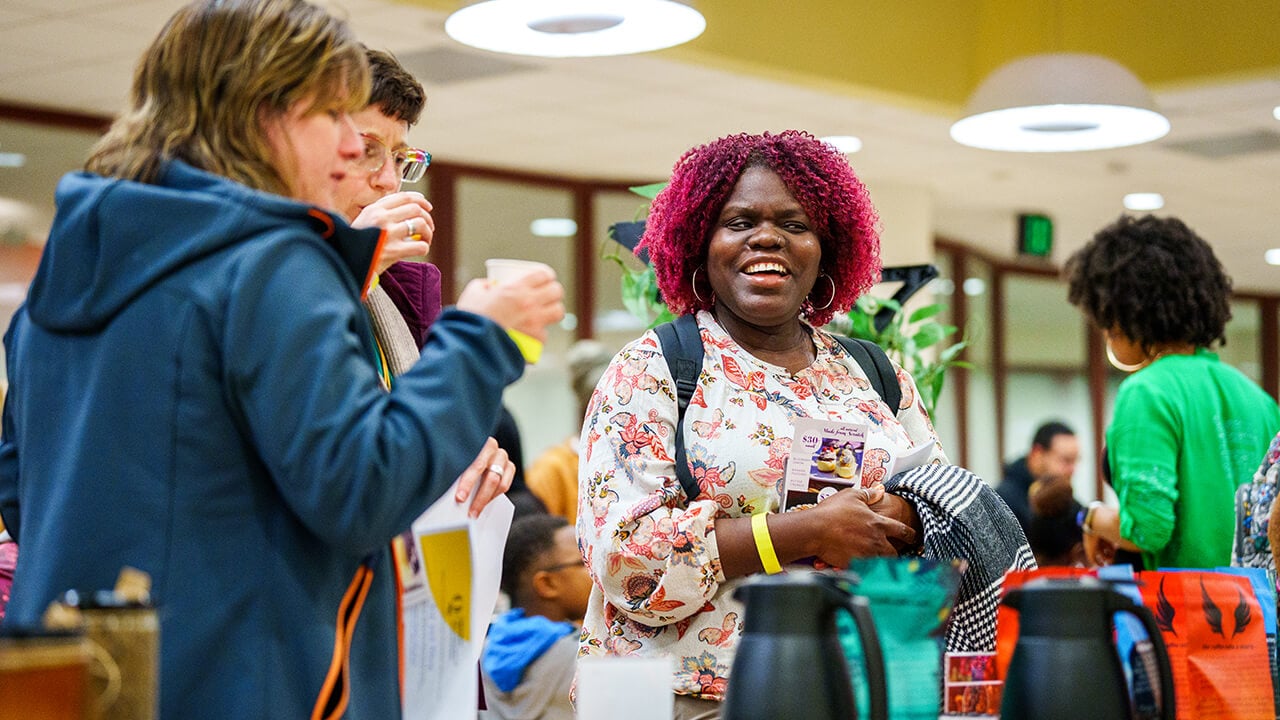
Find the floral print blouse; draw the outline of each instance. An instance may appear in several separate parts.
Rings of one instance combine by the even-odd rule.
[[[742,578],[726,580],[721,569],[714,520],[746,516],[762,510],[777,511],[796,417],[866,421],[902,450],[935,441],[931,462],[947,462],[911,376],[895,365],[902,392],[901,408],[895,414],[884,404],[854,359],[826,331],[813,330],[816,362],[796,374],[761,361],[740,347],[705,310],[697,315],[705,352],[703,370],[684,419],[686,453],[702,493],[688,503],[674,472],[674,426],[677,414],[673,380],[653,330],[627,345],[615,357],[597,385],[589,405],[583,430],[577,529],[580,547],[594,582],[580,640],[579,655],[669,656],[674,660],[674,693],[722,701],[742,623],[742,605],[731,597]]]

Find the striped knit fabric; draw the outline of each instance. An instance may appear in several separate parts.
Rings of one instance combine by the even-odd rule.
[[[897,475],[886,482],[886,490],[908,500],[915,506],[924,530],[922,553],[924,557],[946,561],[963,560],[966,566],[946,634],[946,650],[950,652],[994,652],[996,640],[996,616],[1004,575],[1008,570],[1035,569],[1036,564],[1023,531],[1011,511],[985,481],[962,467],[951,465],[926,465]]]

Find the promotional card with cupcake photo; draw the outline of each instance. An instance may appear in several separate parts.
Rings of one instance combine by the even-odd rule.
[[[847,487],[867,487],[885,480],[892,475],[917,466],[929,457],[932,443],[900,453],[880,432],[872,432],[866,424],[809,418],[797,418],[791,453],[786,472],[786,490],[783,500],[783,510],[812,505]]]

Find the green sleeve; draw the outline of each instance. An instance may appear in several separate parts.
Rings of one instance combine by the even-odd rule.
[[[1113,487],[1119,499],[1120,535],[1148,553],[1158,553],[1169,543],[1175,527],[1175,506],[1178,499],[1177,463],[1182,440],[1175,407],[1153,385],[1128,382],[1121,386],[1116,402],[1112,424],[1107,433],[1107,449]]]

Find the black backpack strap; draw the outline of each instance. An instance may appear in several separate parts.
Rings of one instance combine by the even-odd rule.
[[[872,386],[896,416],[900,408],[901,398],[901,388],[895,371],[886,353],[875,343],[869,340],[848,337],[840,335],[834,335],[859,365],[867,376]]]
[[[704,351],[696,319],[694,315],[683,315],[670,322],[654,327],[675,385],[678,411],[674,434],[675,448],[675,472],[689,502],[700,495],[700,489],[692,475],[687,458],[683,434],[683,420],[688,406],[695,391],[702,367]]]

